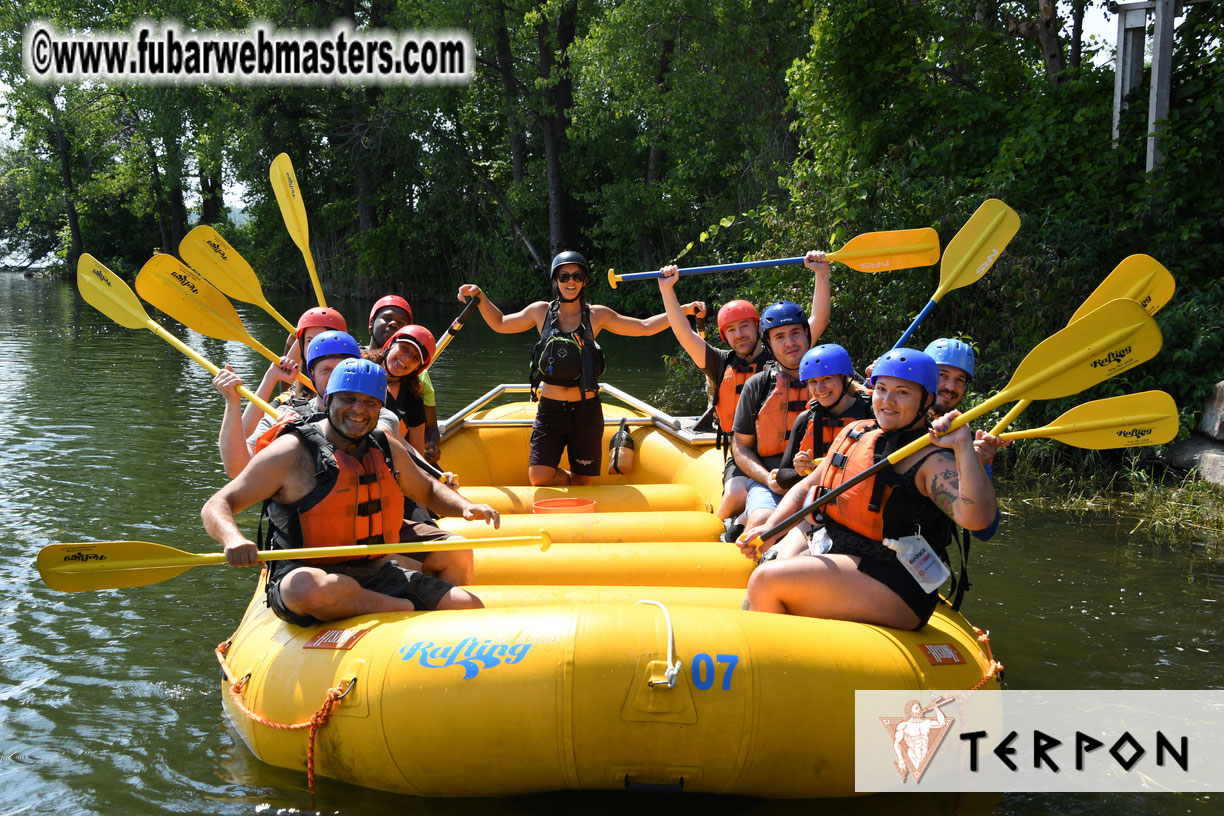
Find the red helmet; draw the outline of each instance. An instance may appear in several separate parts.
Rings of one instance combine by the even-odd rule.
[[[740,299],[731,301],[723,305],[718,312],[717,319],[720,337],[726,342],[724,330],[727,325],[740,320],[747,319],[759,323],[760,317],[755,307],[748,301]]]
[[[384,351],[389,350],[392,344],[399,342],[409,343],[416,347],[422,360],[422,368],[428,366],[436,351],[436,341],[431,332],[423,326],[412,324],[400,328],[387,340],[383,347]]]
[[[346,322],[339,312],[329,307],[316,307],[308,310],[300,316],[296,326],[296,335],[301,345],[305,329],[312,327],[318,327],[343,332],[347,332]]]
[[[404,298],[394,295],[388,295],[379,299],[373,306],[370,313],[368,330],[372,330],[373,323],[377,313],[383,309],[390,307],[395,307],[404,310],[407,314],[409,324],[413,319],[413,313],[409,304]]]

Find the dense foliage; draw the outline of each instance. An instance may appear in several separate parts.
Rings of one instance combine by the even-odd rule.
[[[1166,162],[1155,175],[1144,171],[1147,85],[1133,94],[1116,147],[1111,140],[1112,66],[1093,66],[1094,44],[1081,42],[1073,23],[1094,0],[503,0],[491,3],[444,0],[162,0],[156,15],[199,28],[241,28],[262,19],[284,28],[325,28],[344,17],[362,28],[470,30],[478,52],[474,81],[465,87],[163,87],[31,84],[21,68],[21,31],[31,18],[50,19],[62,29],[122,30],[152,9],[136,0],[95,3],[87,13],[65,0],[29,0],[0,9],[0,74],[11,132],[0,152],[0,255],[38,259],[52,252],[62,274],[87,250],[124,272],[134,271],[156,247],[171,250],[195,221],[213,222],[234,241],[271,288],[309,286],[268,185],[268,165],[277,152],[291,155],[306,197],[315,256],[327,289],[367,295],[393,289],[418,299],[451,298],[458,282],[474,280],[507,306],[541,296],[547,259],[559,248],[580,248],[600,268],[651,269],[678,257],[683,265],[796,254],[813,247],[836,248],[860,232],[933,225],[946,244],[985,197],[1001,197],[1022,215],[1021,231],[988,277],[946,298],[913,342],[953,333],[974,341],[984,362],[975,390],[988,394],[1004,383],[1025,351],[1059,328],[1108,270],[1132,252],[1150,253],[1174,271],[1179,293],[1159,316],[1166,348],[1154,362],[1097,390],[1102,394],[1161,386],[1192,414],[1224,367],[1224,197],[1219,196],[1224,111],[1223,9],[1219,3],[1190,6],[1176,31],[1171,114],[1162,135]],[[845,343],[860,366],[888,346],[935,289],[937,269],[867,275],[837,267],[829,339]],[[809,280],[798,266],[685,280],[681,297],[808,300]],[[638,313],[658,310],[654,285],[627,284],[596,299]],[[245,188],[245,211],[236,217],[221,191]],[[1067,406],[1038,404],[1021,421],[1035,424]]]

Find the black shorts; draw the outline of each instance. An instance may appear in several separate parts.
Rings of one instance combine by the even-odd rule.
[[[724,466],[723,483],[724,485],[733,478],[738,477],[742,477],[747,478],[746,474],[740,469],[733,457],[728,457]]]
[[[362,588],[394,597],[410,600],[417,610],[434,610],[453,586],[432,576],[402,568],[389,560],[379,558],[324,564],[318,564],[295,560],[276,561],[271,564],[266,589],[266,602],[279,619],[304,628],[323,622],[313,617],[292,612],[284,603],[279,588],[280,581],[292,570],[303,567],[313,567],[329,573],[346,575],[357,581]]]
[[[567,450],[572,474],[595,477],[600,474],[602,465],[603,414],[601,400],[597,396],[579,401],[562,401],[541,397],[530,439],[528,466],[558,467],[563,450]]]
[[[935,608],[938,596],[937,592],[927,593],[899,561],[894,558],[880,560],[859,556],[858,571],[882,583],[899,596],[919,618],[919,624],[913,628],[918,629],[927,623]],[[835,546],[830,552],[836,552]]]

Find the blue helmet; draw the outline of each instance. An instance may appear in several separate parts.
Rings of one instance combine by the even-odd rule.
[[[350,335],[341,331],[331,330],[319,334],[308,344],[305,355],[307,375],[313,377],[313,369],[315,362],[323,358],[336,356],[345,357],[360,357],[360,348],[356,340]]]
[[[872,375],[869,385],[873,385],[878,378],[886,376],[909,380],[920,385],[930,394],[936,394],[939,386],[939,374],[938,365],[932,357],[924,352],[902,347],[890,350],[877,360],[873,368]]]
[[[975,372],[975,355],[972,347],[961,340],[950,338],[940,338],[929,344],[925,349],[925,353],[931,356],[938,365],[945,365],[957,367],[965,371],[971,382]]]
[[[345,359],[334,370],[327,386],[327,396],[342,392],[354,392],[371,396],[385,404],[387,393],[387,378],[384,369],[371,361],[363,359]]]
[[[841,374],[852,378],[854,374],[853,366],[849,354],[842,346],[835,344],[823,344],[810,349],[804,354],[799,367],[799,379],[804,382],[819,377]]]
[[[808,326],[808,317],[801,307],[791,301],[779,301],[772,304],[765,309],[760,320],[760,332],[763,337],[768,338],[768,332],[772,329],[789,325],[799,325]]]

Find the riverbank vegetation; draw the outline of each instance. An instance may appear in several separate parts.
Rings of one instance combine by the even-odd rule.
[[[1161,131],[1159,171],[1146,172],[1147,80],[1128,99],[1116,145],[1111,134],[1113,67],[1096,58],[1113,44],[1085,40],[1079,22],[1096,0],[770,0],[644,0],[598,3],[569,0],[515,0],[473,4],[457,0],[258,0],[248,3],[172,0],[157,7],[190,28],[237,29],[264,18],[282,29],[327,29],[341,14],[363,28],[471,31],[473,82],[464,86],[260,87],[41,86],[30,81],[21,64],[21,32],[37,16],[65,29],[123,30],[135,20],[134,4],[105,5],[89,13],[64,0],[40,0],[0,10],[0,68],[12,139],[0,149],[0,251],[36,259],[52,254],[55,272],[70,274],[80,251],[90,251],[123,273],[133,272],[157,248],[171,250],[197,220],[216,224],[254,264],[270,290],[310,286],[268,186],[268,164],[282,150],[292,156],[307,204],[314,252],[326,289],[370,295],[396,290],[416,299],[451,299],[459,282],[475,279],[498,301],[511,306],[543,295],[549,257],[560,248],[580,248],[597,267],[628,271],[802,254],[809,247],[836,249],[860,232],[933,226],[945,245],[984,198],[1002,198],[1022,216],[1021,230],[987,277],[946,297],[913,342],[957,334],[979,349],[978,396],[997,391],[1029,349],[1058,329],[1105,275],[1132,252],[1150,254],[1172,269],[1179,291],[1159,316],[1164,349],[1152,362],[1094,389],[1085,399],[1153,388],[1173,393],[1188,429],[1224,365],[1224,160],[1223,5],[1190,5],[1176,28],[1169,118]],[[865,274],[835,267],[833,318],[825,338],[843,343],[861,367],[892,343],[934,291],[938,269]],[[680,285],[682,298],[808,301],[810,282],[801,266],[687,279]],[[638,313],[658,311],[654,283],[624,283],[614,293],[596,283],[595,300]],[[1017,427],[1044,423],[1079,400],[1033,405]],[[244,190],[245,210],[238,214],[224,191]]]

